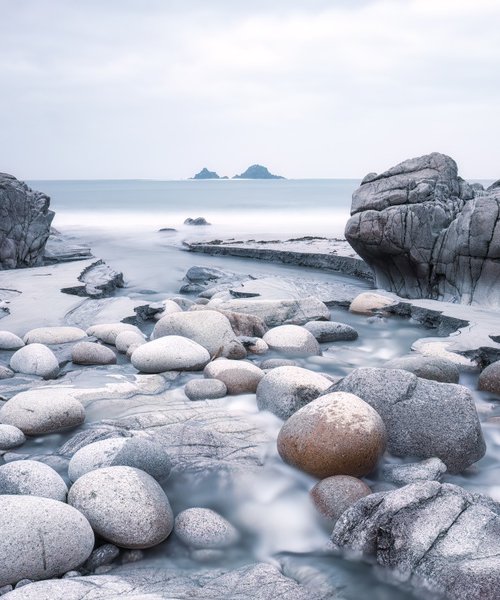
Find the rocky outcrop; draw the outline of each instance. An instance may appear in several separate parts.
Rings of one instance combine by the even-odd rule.
[[[256,164],[247,168],[245,172],[234,176],[233,179],[284,179],[284,177],[272,174],[267,168],[261,165]]]
[[[424,598],[439,596],[451,600],[468,600],[472,598],[491,600],[497,598],[500,581],[500,506],[487,497],[470,493],[455,485],[432,482],[424,482],[408,485],[396,491],[372,494],[358,501],[341,516],[333,531],[332,540],[338,548],[375,560],[380,565],[392,570],[396,579],[418,588]]]
[[[212,179],[220,179],[221,177],[215,171],[211,171],[206,168],[206,167],[201,170],[201,171],[194,175],[195,176],[191,179],[197,180]]]
[[[428,298],[469,304],[478,303],[493,306],[500,304],[500,199],[500,188],[492,187],[485,191],[474,189],[458,176],[456,163],[448,156],[437,153],[408,160],[379,175],[368,174],[353,195],[351,217],[346,226],[346,238],[359,255],[374,269],[377,285],[407,298]]]
[[[25,183],[8,174],[0,173],[0,269],[11,269],[25,267],[36,266],[42,263],[45,245],[50,234],[50,226],[54,215],[53,211],[49,210],[50,200],[48,196],[41,192],[31,190]]]

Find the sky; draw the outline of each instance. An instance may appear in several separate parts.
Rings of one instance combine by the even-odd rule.
[[[189,0],[0,0],[0,170],[24,179],[183,179],[206,167],[229,177],[258,162],[289,178],[358,178],[371,171],[380,172],[405,159],[434,151],[450,154],[458,163],[462,177],[494,179],[500,178],[500,1],[494,0]]]

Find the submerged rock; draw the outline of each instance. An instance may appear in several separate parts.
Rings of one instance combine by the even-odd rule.
[[[202,549],[225,548],[234,544],[238,540],[239,535],[236,529],[225,519],[222,516],[210,509],[202,508],[191,508],[183,511],[178,514],[175,519],[174,532],[179,539],[190,548],[197,549]]]
[[[303,325],[320,343],[342,341],[352,341],[358,339],[358,332],[352,327],[347,324],[329,321],[311,321]]]
[[[370,473],[376,466],[386,447],[386,431],[383,421],[374,409],[358,397],[344,393],[330,393],[311,402],[293,414],[284,424],[279,433],[277,441],[278,452],[285,462],[319,478],[324,478],[336,475],[349,475],[357,477]]]
[[[185,225],[196,226],[203,226],[210,225],[210,223],[203,217],[199,217],[195,218],[189,218],[185,219],[184,223]]]
[[[396,456],[425,458],[438,457],[445,463],[451,472],[460,472],[481,458],[485,452],[485,444],[480,424],[472,395],[468,389],[460,385],[440,383],[419,378],[411,373],[401,370],[369,368],[358,368],[332,387],[329,391],[338,391],[356,394],[375,409],[380,414],[387,428],[388,440],[388,450]]]
[[[268,410],[282,419],[286,420],[299,409],[317,398],[331,386],[331,381],[322,375],[303,368],[292,366],[282,366],[273,369],[262,378],[257,388],[256,395],[257,404],[260,410]]]
[[[298,356],[321,355],[321,349],[315,337],[304,327],[296,325],[283,325],[269,330],[264,336],[263,339],[269,347],[269,349],[274,350],[287,355]]]
[[[454,600],[469,600],[473,598],[496,600],[500,583],[500,506],[487,497],[470,493],[455,485],[432,482],[410,484],[395,491],[373,494],[360,500],[345,512],[337,522],[332,535],[332,542],[341,550],[359,553],[368,560],[375,560],[379,565],[391,569],[398,581],[407,583],[415,587],[423,594],[439,594]]]
[[[427,298],[464,303],[474,302],[494,306],[500,304],[500,291],[496,283],[500,274],[498,259],[500,248],[499,222],[500,216],[500,189],[494,188],[477,195],[469,185],[458,176],[457,165],[450,157],[437,153],[427,155],[405,161],[383,173],[366,178],[353,195],[351,217],[346,226],[345,237],[355,250],[375,271],[377,286],[396,292],[400,296],[411,298]]]
[[[80,296],[94,298],[104,298],[112,295],[116,289],[124,286],[123,274],[114,270],[101,260],[98,260],[85,268],[77,279],[83,284],[60,290],[64,293]]]
[[[210,360],[210,354],[204,347],[188,338],[177,335],[168,335],[143,344],[137,347],[131,355],[131,361],[134,367],[141,372],[146,373],[160,373],[173,370],[184,371],[194,371],[203,369]]]
[[[77,510],[61,502],[52,499],[29,496],[16,496],[0,495],[0,558],[1,562],[0,577],[0,586],[14,584],[24,578],[35,580],[46,579],[61,575],[79,566],[89,557],[94,545],[94,535],[87,519]],[[29,586],[14,593],[23,594]]]
[[[405,485],[422,481],[441,481],[444,475],[447,471],[446,465],[438,458],[430,458],[417,463],[397,464],[384,465],[381,469],[381,475],[384,481],[388,481],[397,485]]]
[[[49,466],[38,461],[28,460],[23,460],[19,461],[14,461],[0,466],[0,495],[25,495],[49,498],[63,502],[65,502],[68,489],[64,481],[58,473]]]
[[[361,480],[347,475],[337,475],[322,480],[315,485],[310,492],[311,498],[317,510],[328,522],[333,523],[351,506],[360,499],[369,495],[372,493],[368,485]]]
[[[95,532],[104,539],[124,548],[139,549],[155,546],[167,538],[173,528],[173,514],[167,497],[158,483],[150,475],[138,469],[125,466],[115,466],[99,469],[86,473],[73,484],[68,495],[68,503],[77,509],[87,518]]]
[[[36,266],[42,264],[45,245],[50,234],[50,226],[54,216],[54,212],[49,210],[50,198],[42,192],[34,191],[23,182],[8,174],[0,173],[0,269],[11,269]]]
[[[47,346],[38,343],[34,343],[23,347],[16,351],[10,360],[10,367],[13,371],[29,375],[36,375],[48,379],[54,379],[59,373],[59,364],[54,354]]]

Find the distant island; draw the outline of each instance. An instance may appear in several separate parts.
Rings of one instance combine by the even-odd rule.
[[[267,168],[261,165],[256,164],[251,166],[243,173],[239,175],[234,175],[233,179],[243,178],[246,179],[284,179],[284,177],[272,174]]]
[[[261,165],[256,164],[251,166],[243,173],[235,175],[232,179],[285,179],[284,177],[272,174],[267,168]],[[220,177],[217,172],[209,170],[205,167],[190,179],[198,180],[219,179],[228,179],[227,176]]]

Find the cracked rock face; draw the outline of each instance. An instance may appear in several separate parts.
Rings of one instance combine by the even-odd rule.
[[[346,226],[346,238],[359,255],[373,268],[378,286],[395,292],[401,296],[411,298],[427,298],[464,303],[479,303],[492,306],[500,305],[500,262],[500,189],[492,187],[485,191],[475,190],[458,176],[456,163],[448,156],[436,152],[428,155],[408,160],[379,175],[373,174],[366,176],[361,185],[353,194],[351,217]]]
[[[0,173],[0,269],[11,269],[35,266],[42,264],[45,245],[50,234],[50,226],[55,213],[49,209],[50,201],[48,196],[40,192],[31,190],[28,186],[11,175]]]
[[[420,589],[425,598],[427,593],[440,594],[451,600],[468,600],[472,598],[497,599],[500,579],[500,506],[485,496],[470,493],[455,485],[432,482],[423,482],[408,485],[395,491],[373,494],[357,502],[341,516],[332,533],[332,540],[338,548],[370,558],[374,558],[379,565],[392,569],[397,581],[404,581]]]

